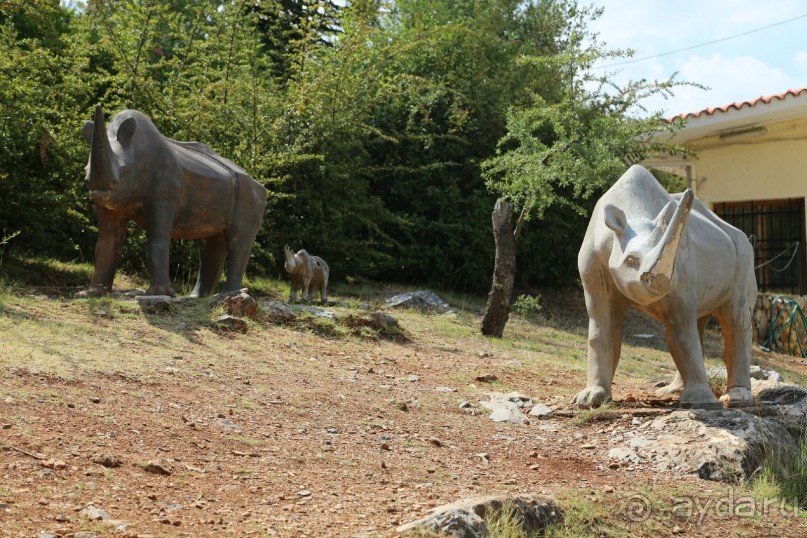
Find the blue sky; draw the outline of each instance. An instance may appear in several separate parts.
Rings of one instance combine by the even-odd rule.
[[[645,79],[663,80],[678,72],[677,80],[695,82],[708,86],[708,90],[685,87],[677,90],[674,98],[665,100],[659,98],[645,103],[651,111],[663,110],[666,117],[782,92],[788,89],[807,87],[807,16],[797,20],[728,40],[678,53],[608,68],[618,81]],[[807,14],[807,2],[799,0],[582,0],[580,3],[604,7],[605,13],[589,26],[609,48],[630,48],[636,50],[635,58],[644,58],[744,33]]]

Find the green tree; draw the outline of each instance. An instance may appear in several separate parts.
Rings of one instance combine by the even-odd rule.
[[[675,125],[661,121],[660,113],[650,113],[641,106],[644,98],[660,93],[669,93],[678,83],[673,80],[661,82],[636,81],[619,88],[606,74],[595,75],[591,68],[597,60],[628,55],[630,51],[605,51],[586,31],[587,22],[600,12],[582,8],[568,23],[562,41],[564,49],[556,56],[524,56],[519,62],[546,70],[561,84],[551,100],[536,94],[528,107],[512,107],[507,114],[507,134],[500,140],[497,154],[483,163],[483,172],[489,189],[500,196],[492,214],[497,248],[493,279],[482,324],[482,334],[501,337],[509,312],[515,272],[516,244],[526,221],[532,218],[541,219],[550,206],[564,205],[585,213],[579,202],[614,182],[628,166],[641,160],[650,150],[666,147],[662,138],[647,136],[661,130],[674,130]],[[513,224],[513,210],[520,212]]]
[[[280,115],[275,119],[272,137],[275,148],[275,178],[273,185],[280,195],[271,208],[270,242],[282,246],[285,242],[294,248],[302,247],[327,259],[334,275],[378,275],[391,263],[385,251],[394,241],[385,230],[392,217],[379,197],[371,191],[366,174],[368,155],[366,142],[379,134],[372,120],[373,111],[379,103],[384,78],[381,70],[387,50],[380,39],[377,21],[378,3],[369,1],[353,3],[341,12],[341,33],[331,44],[317,44],[313,36],[306,40],[307,46],[297,52],[302,57],[291,62],[291,72],[283,93],[285,102]],[[314,26],[310,31],[315,35],[319,30]]]
[[[344,7],[330,0],[256,0],[250,8],[258,15],[257,28],[265,51],[270,61],[272,75],[280,81],[285,81],[295,72],[294,62],[305,57],[300,55],[300,51],[310,47],[328,46],[333,44],[336,36],[341,30],[340,12]]]
[[[74,42],[71,34],[74,22],[72,13],[60,7],[58,1],[7,3],[0,12],[0,197],[3,207],[0,213],[0,232],[19,231],[20,238],[8,246],[15,251],[38,251],[62,257],[80,257],[79,246],[89,224],[81,191],[82,168],[87,159],[78,142],[78,117],[90,89],[85,77],[86,47]]]
[[[550,54],[556,52],[556,40],[564,24],[565,6],[551,0],[527,4],[514,0],[402,0],[389,7],[381,25],[387,35],[379,42],[386,51],[382,85],[372,120],[380,135],[369,141],[368,181],[395,217],[387,233],[398,240],[389,256],[399,261],[384,274],[400,281],[428,281],[446,288],[484,289],[493,253],[485,220],[494,198],[486,191],[479,164],[494,153],[498,140],[506,133],[505,112],[510,104],[525,105],[534,91],[551,91],[553,82],[544,78],[544,73],[529,66],[516,66],[516,59],[523,54]]]

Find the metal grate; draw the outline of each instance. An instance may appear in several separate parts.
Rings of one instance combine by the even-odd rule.
[[[805,258],[805,221],[804,198],[792,198],[783,200],[738,202],[729,202],[714,204],[714,212],[724,220],[746,233],[754,246],[756,274],[759,290],[802,295],[806,281],[804,271],[807,266]]]

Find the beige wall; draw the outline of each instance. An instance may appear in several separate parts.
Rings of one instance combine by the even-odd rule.
[[[788,122],[768,126],[766,133],[753,133],[723,140],[716,136],[698,140],[688,144],[697,154],[697,159],[693,159],[694,169],[693,179],[697,180],[697,196],[708,204],[723,202],[807,197],[807,119],[797,122]]]

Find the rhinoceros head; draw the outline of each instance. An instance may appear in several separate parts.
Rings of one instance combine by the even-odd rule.
[[[294,274],[300,263],[296,258],[294,253],[286,244],[284,247],[285,264],[284,265],[285,270],[290,274]]]
[[[93,121],[87,121],[83,128],[83,135],[91,147],[90,157],[86,170],[86,184],[92,193],[101,193],[115,190],[120,182],[121,170],[124,165],[123,159],[125,148],[129,146],[136,126],[134,117],[128,117],[115,125],[105,126],[102,108],[99,104],[96,108]]]
[[[675,266],[679,247],[686,225],[694,196],[692,190],[688,188],[678,204],[671,200],[652,221],[645,219],[630,220],[622,210],[611,204],[605,205],[604,216],[606,226],[615,232],[616,237],[609,260],[609,268],[615,283],[628,298],[641,305],[648,305],[660,299],[672,291],[676,284]]]

